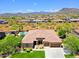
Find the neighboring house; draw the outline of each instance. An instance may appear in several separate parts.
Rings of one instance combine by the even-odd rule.
[[[0,32],[0,39],[2,39],[6,36],[5,32]]]
[[[4,35],[10,34],[14,34],[14,35],[18,34],[19,31],[13,30],[0,30],[0,32],[2,32],[6,34]]]
[[[62,42],[61,40],[57,35],[54,30],[31,30],[27,33],[29,34],[26,34],[24,38],[23,37],[21,44],[22,42],[22,48],[35,48],[36,45],[39,45],[37,46],[42,45],[48,47],[60,47]]]
[[[48,22],[48,20],[18,20],[18,22],[23,22],[32,23],[43,22]]]
[[[70,19],[70,22],[79,22],[79,19]]]
[[[67,22],[79,22],[79,19],[63,19]]]
[[[79,36],[79,29],[73,29],[72,32],[72,34],[75,34],[78,38]]]
[[[30,19],[28,20],[17,20],[17,22],[22,22],[27,23],[25,22],[29,23],[33,23],[42,22],[48,22],[50,20],[44,20],[46,19],[41,20],[37,19],[33,20],[35,19]],[[79,22],[79,19],[72,19],[66,18],[68,19],[60,20],[62,19],[52,20],[54,22],[60,22],[58,23],[67,22]]]
[[[66,19],[62,20],[58,19],[60,20],[52,20],[55,22],[60,22],[58,23],[67,22],[79,22],[79,19]]]
[[[0,18],[0,24],[7,24],[8,22],[4,20],[1,20]]]
[[[67,22],[64,20],[59,20],[61,19],[57,20],[52,20],[55,22],[60,22],[58,23]]]

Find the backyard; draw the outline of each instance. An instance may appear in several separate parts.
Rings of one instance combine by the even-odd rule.
[[[26,52],[22,53],[24,52],[20,53],[16,53],[11,56],[11,58],[45,58],[45,52],[43,51],[31,51],[33,52],[28,53],[30,52]]]

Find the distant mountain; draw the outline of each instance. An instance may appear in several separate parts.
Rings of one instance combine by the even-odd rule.
[[[42,12],[36,12],[24,13],[6,13],[0,14],[0,16],[25,16],[35,14],[48,14],[52,12],[46,12],[40,11]]]
[[[28,14],[48,14],[52,12],[47,12],[41,11],[39,12],[32,12]]]
[[[24,13],[6,13],[0,14],[0,16],[25,16],[35,14],[67,14],[71,13],[75,14],[79,14],[79,9],[77,8],[64,8],[62,9],[57,12],[43,12],[45,11],[36,12]]]
[[[72,13],[75,14],[73,13],[78,14],[79,14],[79,9],[77,8],[64,8],[60,10],[59,9],[58,13],[67,13],[65,14],[69,13],[67,14]]]

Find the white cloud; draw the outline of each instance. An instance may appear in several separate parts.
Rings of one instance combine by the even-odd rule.
[[[43,10],[46,12],[56,12],[60,10],[61,9],[51,9],[47,10]]]
[[[50,9],[48,10],[43,10],[41,11],[48,12],[56,12],[60,10],[61,9]],[[41,12],[39,11],[41,10],[37,11],[30,9],[28,9],[24,12]]]
[[[55,12],[59,11],[61,9],[54,9],[56,10],[52,10]]]
[[[46,12],[53,12],[53,10],[49,9],[51,10],[43,10]]]

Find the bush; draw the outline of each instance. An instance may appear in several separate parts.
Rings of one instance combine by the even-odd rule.
[[[32,48],[25,48],[25,51],[28,52],[32,51]]]
[[[59,37],[63,39],[66,38],[66,31],[64,29],[61,29],[58,31],[58,35],[61,36]]]
[[[65,58],[73,58],[76,57],[72,54],[65,54]]]

